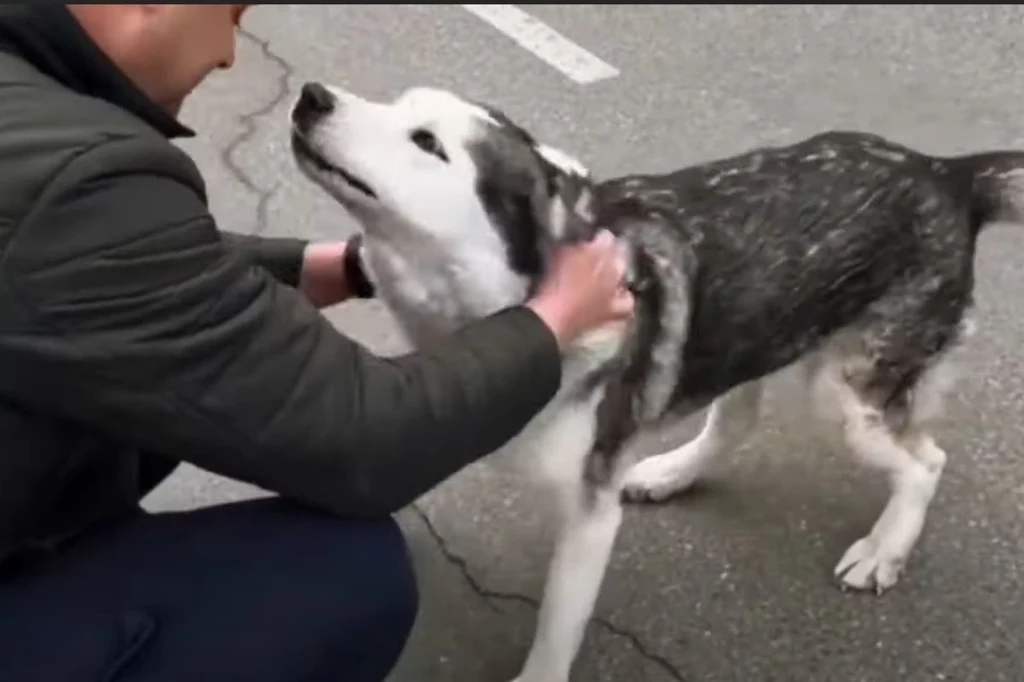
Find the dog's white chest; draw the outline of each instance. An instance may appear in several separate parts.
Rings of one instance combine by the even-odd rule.
[[[410,248],[392,249],[388,244],[375,242],[367,252],[367,260],[380,296],[414,345],[435,341],[465,325],[523,300],[527,289],[527,281],[510,270],[502,256],[489,249],[473,249],[471,244],[456,248],[448,245],[443,256],[424,248],[421,258],[403,257]],[[548,405],[513,439],[488,458],[489,464],[516,469],[544,482],[567,485],[579,480],[594,437],[596,407],[602,396],[601,389],[581,393],[581,383],[588,374],[618,353],[626,333],[624,325],[616,324],[594,331],[580,339],[564,358],[561,389]]]
[[[583,390],[584,379],[595,369],[613,357],[618,352],[623,340],[624,326],[613,325],[587,335],[566,357],[563,363],[563,381],[559,392],[549,403],[520,433],[497,452],[489,461],[503,468],[513,468],[541,482],[563,486],[574,486],[580,479],[595,436],[597,407],[604,394],[601,385],[589,390]]]

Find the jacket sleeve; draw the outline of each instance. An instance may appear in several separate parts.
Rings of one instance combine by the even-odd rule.
[[[251,262],[265,269],[278,281],[290,287],[297,287],[299,283],[307,241],[301,239],[288,237],[268,237],[221,231],[221,236],[227,248],[236,251]]]
[[[298,291],[283,285],[225,244],[196,190],[160,172],[129,143],[107,143],[106,149],[85,153],[67,167],[7,244],[3,271],[12,314],[0,339],[0,354],[10,360],[0,381],[0,396],[70,419],[138,446],[341,514],[373,516],[393,512],[514,436],[554,396],[561,379],[559,350],[551,331],[526,307],[512,307],[470,326],[439,345],[397,358],[379,358],[337,331]]]

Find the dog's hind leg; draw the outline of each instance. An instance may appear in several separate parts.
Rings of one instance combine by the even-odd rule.
[[[576,499],[567,501],[563,522],[550,565],[533,642],[521,673],[515,682],[567,682],[595,605],[622,518],[622,510],[618,493],[608,490],[580,492]]]
[[[924,527],[929,506],[936,492],[947,457],[945,453],[924,430],[923,417],[913,404],[937,400],[938,396],[930,393],[937,387],[932,377],[943,368],[940,362],[927,371],[901,397],[884,401],[878,399],[879,394],[859,390],[847,380],[838,379],[834,384],[843,418],[843,434],[847,445],[860,460],[884,472],[889,479],[890,497],[883,511],[868,535],[854,543],[845,553],[834,570],[844,587],[881,593],[895,585]]]
[[[658,502],[691,486],[703,472],[712,460],[741,446],[756,425],[759,418],[763,388],[762,381],[755,380],[735,388],[714,402],[711,406],[704,426],[699,435],[676,449],[649,457],[634,465],[626,474],[623,492],[625,499],[636,502]]]

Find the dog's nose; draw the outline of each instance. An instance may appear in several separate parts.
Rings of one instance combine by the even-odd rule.
[[[293,108],[291,116],[293,122],[299,129],[306,129],[316,123],[320,118],[329,114],[335,109],[336,99],[333,94],[322,85],[314,82],[308,82],[302,86],[298,100]]]
[[[335,97],[322,85],[315,82],[307,82],[302,86],[300,96],[300,104],[306,107],[311,111],[322,114],[330,113],[334,109],[335,103]]]

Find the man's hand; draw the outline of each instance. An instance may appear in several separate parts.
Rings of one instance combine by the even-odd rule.
[[[344,264],[344,259],[347,242],[324,242],[310,244],[305,249],[299,287],[309,301],[318,308],[330,307],[353,297],[353,293]]]
[[[527,305],[548,325],[562,347],[569,345],[579,336],[608,323],[622,320],[632,316],[634,304],[633,295],[625,288],[624,277],[626,266],[624,249],[607,230],[599,233],[592,241],[563,247],[556,254],[547,276],[541,284],[535,296]]]

